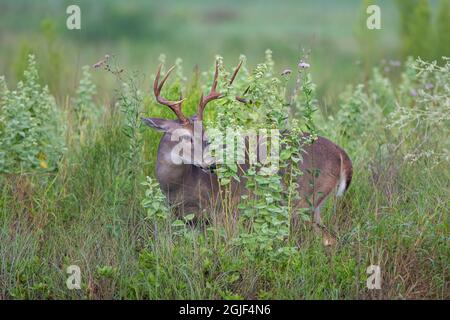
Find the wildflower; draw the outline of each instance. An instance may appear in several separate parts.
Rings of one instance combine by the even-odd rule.
[[[99,61],[92,66],[94,68],[100,68],[105,62],[105,60],[101,60]]]
[[[44,160],[40,160],[40,167],[44,169],[47,169],[48,167],[48,165],[46,161]]]
[[[310,64],[302,60],[301,60],[299,64],[298,63],[298,67],[302,69],[306,69],[310,67]]]
[[[37,157],[39,161],[39,164],[41,168],[46,169],[48,168],[48,165],[46,159],[47,158],[45,154],[43,152],[39,152],[38,156]]]
[[[293,71],[290,69],[285,69],[281,74],[283,76],[288,75]]]
[[[430,90],[435,87],[434,86],[432,83],[431,83],[427,83],[426,82],[425,87],[426,90]]]
[[[410,91],[410,95],[414,97],[418,96],[417,95],[417,91],[415,89],[411,89]]]
[[[109,54],[106,54],[103,59],[99,61],[93,65],[93,68],[99,68],[105,64],[109,59],[110,58]]]

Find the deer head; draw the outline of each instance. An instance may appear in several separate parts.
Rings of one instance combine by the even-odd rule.
[[[156,118],[142,118],[143,122],[149,126],[165,133],[161,140],[158,153],[158,159],[164,160],[168,166],[186,164],[192,165],[205,170],[212,164],[211,157],[209,162],[204,162],[203,151],[209,143],[202,126],[204,111],[209,102],[219,99],[224,95],[217,91],[219,68],[218,62],[216,62],[213,82],[209,94],[201,96],[198,106],[196,114],[190,118],[184,115],[182,111],[182,105],[184,101],[182,97],[177,101],[170,101],[161,96],[162,89],[174,67],[171,67],[160,82],[162,64],[158,68],[153,87],[156,99],[159,103],[168,107],[174,112],[178,119],[176,120]],[[228,85],[232,84],[242,64],[242,60],[235,69],[230,81]]]

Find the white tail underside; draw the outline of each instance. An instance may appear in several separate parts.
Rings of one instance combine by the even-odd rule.
[[[338,186],[336,194],[336,196],[340,197],[343,196],[344,193],[346,189],[346,182],[347,180],[346,173],[343,168],[343,160],[342,155],[340,155],[341,165],[340,173],[340,177]]]

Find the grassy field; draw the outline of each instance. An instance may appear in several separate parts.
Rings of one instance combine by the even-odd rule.
[[[358,1],[344,1],[331,5],[329,1],[246,2],[236,1],[207,5],[205,0],[189,2],[170,1],[165,5],[136,1],[125,7],[92,5],[85,12],[86,31],[74,34],[62,28],[65,4],[49,1],[31,4],[26,1],[6,1],[0,5],[0,12],[11,13],[0,17],[0,73],[6,76],[0,83],[0,261],[0,299],[418,299],[449,299],[449,194],[450,188],[449,151],[449,61],[440,61],[439,66],[419,61],[399,60],[396,15],[390,1],[380,1],[386,8],[385,28],[379,34],[379,50],[369,57],[364,56],[354,34],[361,10]],[[353,160],[354,178],[344,198],[330,198],[323,210],[324,222],[337,237],[337,245],[325,247],[306,219],[282,241],[274,243],[274,248],[260,250],[242,243],[241,234],[256,242],[268,235],[252,233],[245,218],[230,219],[225,212],[211,212],[211,222],[193,227],[171,214],[154,180],[143,186],[147,176],[154,178],[155,157],[160,135],[140,125],[139,116],[173,116],[156,104],[150,91],[150,85],[160,53],[166,53],[167,65],[180,56],[176,78],[167,94],[174,96],[181,87],[187,97],[186,113],[193,114],[201,91],[209,82],[216,53],[222,55],[228,71],[237,63],[240,54],[247,55],[246,70],[251,73],[261,63],[269,70],[272,60],[263,53],[271,47],[276,65],[265,73],[266,82],[256,82],[262,89],[282,70],[289,67],[295,72],[286,85],[289,92],[295,84],[296,66],[304,49],[309,50],[310,72],[316,87],[312,94],[315,111],[312,119],[306,120],[304,81],[293,110],[299,122],[312,121],[319,134],[327,137],[345,149]],[[114,66],[125,69],[121,75],[81,66],[94,64],[107,53],[114,56]],[[381,267],[382,289],[368,290],[366,269],[371,265]],[[79,265],[81,272],[81,290],[69,290],[66,285],[69,265]],[[26,5],[32,5],[35,15],[18,23],[16,18]],[[218,121],[217,108],[211,107],[206,123],[211,125]],[[190,71],[197,64],[207,72],[195,80]],[[236,86],[244,89],[250,80],[244,71]],[[281,79],[276,91],[283,98],[284,83]],[[137,9],[150,7],[151,19]],[[35,53],[37,65],[34,69],[28,53]],[[141,22],[148,20],[150,25],[143,29]],[[158,206],[145,207],[145,200]],[[24,80],[24,86],[15,86],[18,80]],[[128,24],[130,17],[141,21]]]

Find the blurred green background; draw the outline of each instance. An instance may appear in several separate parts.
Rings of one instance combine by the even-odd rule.
[[[147,1],[141,0],[117,1],[1,0],[0,5],[0,73],[5,75],[9,82],[14,83],[23,73],[28,53],[35,53],[40,64],[43,81],[49,84],[52,92],[58,99],[63,99],[73,92],[79,79],[81,66],[93,64],[107,54],[114,55],[121,66],[133,70],[139,70],[148,77],[154,72],[160,53],[166,53],[168,63],[172,63],[178,57],[183,59],[187,74],[196,65],[203,69],[212,65],[216,53],[224,56],[226,65],[236,64],[240,54],[245,54],[253,64],[263,60],[265,49],[271,48],[280,69],[295,67],[304,51],[309,52],[314,79],[318,86],[318,93],[325,103],[333,103],[345,83],[364,80],[373,65],[378,64],[381,59],[400,59],[408,54],[421,55],[425,58],[435,58],[450,52],[442,44],[449,43],[448,1],[399,0],[393,1],[331,0],[231,0],[225,1],[203,0],[189,0]],[[382,30],[367,30],[365,8],[373,2],[381,7],[382,21]],[[66,25],[66,7],[72,3],[81,7],[81,30],[67,30]],[[99,86],[99,98],[106,102],[112,94],[113,83],[103,72],[94,75]],[[433,52],[423,52],[434,47]]]

